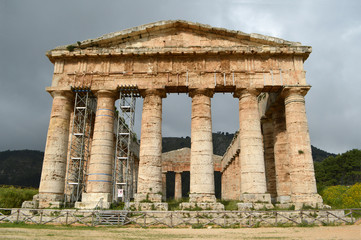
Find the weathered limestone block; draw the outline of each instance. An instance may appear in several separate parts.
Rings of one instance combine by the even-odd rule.
[[[246,201],[266,201],[270,202],[271,199],[269,194],[266,194],[267,188],[266,184],[265,171],[263,147],[261,128],[260,119],[258,109],[258,103],[257,99],[258,91],[251,89],[241,89],[236,91],[235,96],[239,98],[239,112],[240,128],[239,132],[240,138],[240,143],[241,175],[241,191],[242,193],[241,200]],[[255,195],[261,195],[258,197]]]
[[[190,95],[192,98],[192,106],[191,129],[191,153],[190,176],[190,202],[215,202],[214,173],[213,155],[212,132],[211,109],[211,98],[214,94],[210,90],[204,89],[198,89],[190,91]]]
[[[255,203],[247,202],[245,203],[237,203],[238,209],[240,211],[260,210],[267,210],[272,209],[274,208],[273,204],[269,203]]]
[[[316,182],[314,172],[314,167],[311,152],[311,147],[308,129],[304,97],[304,96],[310,88],[295,87],[291,87],[284,89],[285,101],[286,126],[288,134],[290,164],[291,163],[290,169],[292,189],[291,201],[297,203],[304,203],[313,206],[322,203],[322,198],[317,193]]]
[[[223,211],[224,209],[224,205],[218,202],[184,202],[180,204],[180,208],[183,210],[194,210],[198,208],[202,209],[203,210],[214,210]]]
[[[70,92],[60,91],[50,92],[53,97],[53,102],[48,132],[41,177],[39,192],[39,207],[44,208],[51,207],[58,204],[60,206],[64,199],[65,177],[66,173],[67,153],[69,132],[70,116],[73,105],[73,96]],[[54,204],[49,205],[50,201]]]
[[[155,211],[153,210],[160,211],[168,211],[168,203],[158,202],[151,203],[149,202],[133,202],[129,204],[130,209],[136,210],[139,211]]]
[[[161,90],[150,89],[143,92],[144,97],[142,119],[141,132],[140,156],[138,182],[138,190],[134,200],[137,202],[144,200],[148,192],[148,197],[151,197],[155,201],[161,202],[162,189],[162,163],[161,159],[162,149],[162,135],[161,131],[162,125],[162,97],[165,97],[165,92]],[[159,197],[154,196],[159,194]]]
[[[89,163],[87,185],[87,192],[82,195],[82,203],[76,203],[76,207],[84,209],[94,208],[100,200],[105,208],[109,208],[111,202],[112,190],[112,166],[114,159],[114,114],[115,92],[104,90],[99,90],[96,94],[98,99],[97,104],[97,109],[95,121],[91,152],[91,157]]]

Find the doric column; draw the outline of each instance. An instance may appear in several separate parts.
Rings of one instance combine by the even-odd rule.
[[[277,194],[276,187],[276,176],[275,169],[274,148],[274,142],[273,135],[274,129],[272,121],[272,118],[265,118],[261,120],[263,121],[262,122],[263,137],[264,149],[265,171],[267,187],[267,192],[270,193],[272,198],[275,199]]]
[[[182,172],[175,172],[175,181],[174,198],[176,200],[178,200],[182,198],[182,180],[181,175],[182,177]]]
[[[69,136],[70,115],[73,108],[73,97],[70,92],[60,91],[55,91],[50,94],[53,96],[53,102],[49,125],[43,164],[39,192],[39,208],[54,207],[60,207],[64,199],[65,178],[66,172],[67,155]]]
[[[211,98],[213,95],[212,91],[205,89],[197,89],[191,91],[189,94],[192,99],[191,133],[191,152],[190,175],[190,202],[215,202],[216,200],[215,196],[214,175],[213,153],[212,134],[211,105]]]
[[[277,202],[284,203],[288,203],[290,200],[291,193],[290,170],[290,166],[288,150],[288,139],[287,135],[284,105],[282,106],[278,106],[273,109],[272,118],[274,129],[273,135],[274,137],[274,150],[275,166],[276,176],[277,198]]]
[[[167,191],[166,185],[167,173],[168,172],[164,171],[162,173],[162,201],[166,201],[167,196],[166,196],[167,194],[166,189]]]
[[[239,132],[240,136],[240,146],[241,176],[241,199],[245,202],[255,202],[259,201],[266,202],[271,202],[270,194],[266,194],[267,189],[266,185],[265,170],[263,147],[260,118],[258,108],[257,96],[259,92],[253,89],[244,89],[236,91],[235,96],[239,98],[239,114],[240,128]]]
[[[94,208],[97,204],[101,204],[105,208],[109,208],[111,203],[112,183],[112,164],[114,160],[115,141],[114,128],[114,109],[116,96],[116,92],[105,90],[100,90],[96,93],[97,99],[97,108],[95,120],[93,137],[91,151],[91,155],[88,169],[87,192],[83,194],[81,203],[76,203],[76,207],[83,208]]]
[[[291,182],[291,189],[292,193],[291,200],[296,203],[305,203],[313,206],[317,203],[322,203],[322,198],[317,193],[313,161],[311,151],[311,147],[307,121],[304,96],[310,88],[292,87],[289,88],[285,88],[283,92],[285,97],[285,105],[286,125],[288,136],[289,149]]]
[[[142,94],[144,98],[143,107],[141,129],[140,156],[138,182],[138,189],[135,201],[139,202],[147,198],[151,201],[156,202],[161,202],[162,184],[162,163],[161,159],[162,147],[162,135],[161,131],[162,127],[162,97],[165,97],[165,92],[161,90],[150,89],[144,91]]]

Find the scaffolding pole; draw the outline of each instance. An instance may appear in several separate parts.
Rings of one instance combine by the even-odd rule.
[[[133,131],[135,116],[135,111],[136,97],[139,97],[139,93],[137,87],[131,86],[121,86],[119,89],[120,94],[119,98],[118,115],[116,127],[116,143],[113,176],[113,201],[117,203],[123,200],[126,210],[129,206],[130,199],[133,197],[133,188],[134,190],[133,182],[134,160],[134,156],[132,152],[132,147],[137,141],[135,133]]]
[[[72,90],[75,94],[74,110],[73,114],[72,129],[70,140],[69,158],[68,160],[66,186],[66,194],[65,203],[73,203],[81,200],[82,192],[85,191],[86,175],[87,163],[90,157],[90,142],[93,128],[95,112],[97,102],[89,88],[72,88]]]

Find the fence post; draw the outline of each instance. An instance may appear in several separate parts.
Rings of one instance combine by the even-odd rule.
[[[278,224],[278,212],[276,211],[274,212],[275,216],[275,226],[279,225]]]
[[[173,214],[171,211],[170,216],[170,225],[172,229],[173,227]]]
[[[69,212],[67,210],[66,215],[66,225],[68,225],[68,216]]]
[[[16,222],[19,222],[20,210],[21,209],[17,209],[17,215]]]
[[[43,210],[41,210],[40,215],[40,220],[39,224],[41,225],[42,224]]]
[[[142,227],[146,227],[146,214],[148,213],[144,212],[144,226]]]

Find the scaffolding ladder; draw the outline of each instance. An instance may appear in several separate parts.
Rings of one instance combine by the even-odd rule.
[[[82,192],[85,191],[87,163],[90,157],[90,142],[93,129],[96,105],[97,103],[96,99],[89,88],[72,88],[72,90],[75,94],[74,111],[73,113],[72,130],[70,138],[68,166],[67,165],[65,200],[66,203],[73,203],[81,200]]]
[[[132,196],[134,187],[133,185],[134,157],[132,151],[132,146],[133,142],[137,141],[135,133],[133,131],[135,116],[135,111],[136,97],[139,97],[139,93],[136,86],[121,86],[119,89],[119,102],[116,126],[116,143],[113,176],[113,201],[117,203],[121,201],[125,202],[125,209],[129,208],[129,203]]]

